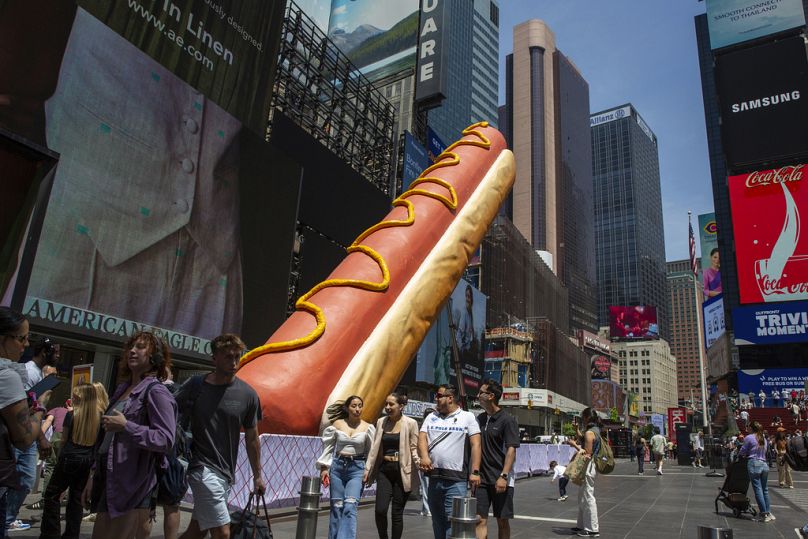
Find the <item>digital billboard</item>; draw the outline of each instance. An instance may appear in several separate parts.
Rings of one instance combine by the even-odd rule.
[[[418,36],[419,0],[399,0],[392,2],[382,2],[375,0],[332,0],[328,30],[328,36],[348,57],[355,66],[372,81],[377,80],[415,66]]]
[[[806,165],[802,163],[769,170],[762,170],[728,177],[733,223],[740,300],[741,304],[803,300],[808,299],[808,234],[804,234],[800,226],[801,218],[808,209],[808,184],[805,180]]]
[[[454,290],[446,306],[441,309],[439,316],[434,322],[417,353],[415,373],[415,380],[435,385],[447,383],[457,384],[456,372],[452,352],[452,333],[450,322],[455,326],[454,337],[458,349],[462,372],[463,383],[470,394],[475,394],[483,376],[483,340],[485,328],[487,298],[484,294],[466,282],[461,280]]]
[[[808,61],[806,57],[806,45],[802,37],[798,36],[717,56],[715,60],[716,82],[720,104],[722,145],[730,168],[745,167],[772,161],[798,160],[807,154],[805,127],[808,123]]]
[[[611,358],[607,356],[599,354],[591,355],[591,379],[609,379],[611,374],[611,364],[612,366]]]
[[[737,372],[739,393],[743,396],[751,392],[757,396],[761,389],[767,394],[767,402],[771,402],[771,394],[775,389],[779,391],[782,399],[784,393],[789,395],[793,389],[798,393],[806,391],[806,380],[808,380],[808,369],[779,369],[774,368],[770,369],[742,370]]]
[[[725,319],[723,297],[719,295],[703,302],[702,306],[703,312],[703,320],[705,332],[705,345],[707,349],[720,338],[725,333]]]
[[[717,234],[717,226],[714,212],[712,213],[698,215],[700,247],[701,251],[702,288],[705,301],[720,295],[722,291],[720,268],[720,257],[718,249]]]
[[[803,7],[801,0],[707,0],[707,16],[711,47],[714,50],[806,25]]]
[[[610,339],[615,340],[638,340],[659,339],[659,329],[657,321],[657,312],[655,306],[609,306]]]
[[[761,344],[796,343],[808,341],[808,302],[804,301],[776,304],[760,306],[743,306],[732,309],[733,328],[735,337],[735,344],[740,345]]]
[[[0,67],[0,95],[11,96],[8,106],[0,107],[0,126],[60,154],[30,276],[20,307],[34,324],[119,340],[143,328],[160,332],[179,354],[208,355],[210,339],[224,331],[241,332],[245,304],[252,303],[255,316],[268,310],[264,294],[249,295],[251,281],[243,264],[252,248],[276,234],[290,238],[295,229],[279,232],[271,219],[245,219],[247,215],[285,213],[296,208],[298,188],[289,193],[275,175],[278,169],[297,179],[299,175],[263,141],[284,2],[256,0],[221,2],[114,2],[85,0],[55,3],[46,14],[35,3],[11,2],[0,7]],[[25,39],[7,23],[11,18],[24,34],[32,28],[49,39]]]

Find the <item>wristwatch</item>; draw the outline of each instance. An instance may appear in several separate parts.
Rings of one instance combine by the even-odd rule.
[[[509,474],[507,473],[501,473],[499,477],[507,480],[509,476]]]
[[[471,475],[480,475],[480,471],[475,469],[471,473]]]

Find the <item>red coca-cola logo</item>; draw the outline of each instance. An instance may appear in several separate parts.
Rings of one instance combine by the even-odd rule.
[[[748,174],[745,184],[747,188],[750,188],[775,184],[801,181],[804,164],[799,165],[787,166],[777,169],[762,171],[756,171]]]

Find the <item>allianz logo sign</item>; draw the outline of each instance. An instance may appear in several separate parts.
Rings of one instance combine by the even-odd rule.
[[[799,89],[789,92],[769,96],[731,104],[731,112],[736,113],[753,110],[776,105],[787,102],[799,100],[801,97]]]

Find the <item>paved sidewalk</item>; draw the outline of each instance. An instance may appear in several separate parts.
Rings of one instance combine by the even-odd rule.
[[[634,538],[639,539],[696,538],[698,525],[733,528],[734,539],[797,538],[796,528],[808,522],[808,473],[794,473],[795,490],[778,489],[776,472],[768,474],[772,511],[778,519],[774,522],[763,524],[748,518],[736,519],[725,506],[719,504],[719,514],[714,513],[714,500],[724,479],[705,477],[706,470],[666,463],[663,476],[657,476],[650,470],[643,476],[636,475],[636,464],[620,460],[612,475],[597,477],[595,490],[599,510],[601,538]],[[549,477],[535,477],[519,481],[516,486],[515,505],[516,518],[512,522],[512,537],[526,539],[558,538],[572,535],[568,528],[574,526],[577,513],[577,487],[569,485],[569,499],[564,502],[555,501],[558,495],[556,483],[550,483]],[[405,512],[404,539],[428,539],[432,537],[431,520],[418,514],[420,501],[410,501]],[[295,515],[285,512],[274,516],[273,527],[275,539],[295,538]],[[360,508],[358,539],[372,539],[377,537],[372,504]],[[322,511],[318,519],[317,539],[327,537],[328,512]],[[9,533],[10,537],[39,537],[38,522],[30,531]],[[154,527],[153,538],[163,538],[161,518]],[[82,525],[82,537],[89,537],[93,528],[91,523]],[[496,539],[496,527],[493,517],[489,522],[490,538]],[[190,511],[183,510],[181,531],[190,519]],[[23,509],[20,516],[27,518],[34,512]],[[753,494],[750,487],[749,494],[755,507]]]

